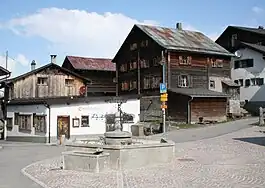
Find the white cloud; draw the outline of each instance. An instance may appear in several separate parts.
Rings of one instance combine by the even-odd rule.
[[[47,40],[52,43],[52,49],[58,51],[59,48],[63,52],[76,55],[98,56],[105,57],[113,57],[134,24],[137,23],[151,24],[153,25],[158,23],[156,21],[150,20],[139,21],[118,13],[113,13],[107,12],[102,15],[94,12],[88,12],[81,10],[71,10],[55,8],[44,8],[46,9],[41,9],[36,13],[22,17],[10,20],[7,25],[11,30],[17,34],[28,36],[38,36]]]
[[[8,69],[11,73],[12,77],[16,76],[20,73],[19,71],[20,65],[25,66],[27,66],[29,61],[23,54],[18,54],[15,58],[9,57],[7,61],[7,71]],[[0,66],[3,66],[1,67],[6,68],[6,57],[4,56],[0,56]]]
[[[82,10],[73,10],[54,8],[45,8],[39,10],[35,13],[9,20],[5,25],[16,34],[30,37],[33,36],[38,36],[50,42],[49,46],[46,49],[53,53],[76,55],[81,55],[95,57],[107,57],[112,58],[120,47],[134,24],[139,23],[154,25],[159,25],[155,20],[146,20],[140,21],[118,13],[113,13],[107,12],[103,14],[99,14],[95,12],[89,12]],[[192,30],[203,32],[197,29],[190,24],[183,22],[183,29]],[[214,41],[220,35],[216,33],[204,33]],[[24,60],[18,57],[23,65]]]
[[[29,64],[29,60],[22,54],[18,54],[16,58],[16,61],[20,63],[24,66],[28,66]]]
[[[260,14],[264,12],[264,9],[260,7],[256,6],[254,6],[253,8],[252,6],[252,11],[257,14]]]

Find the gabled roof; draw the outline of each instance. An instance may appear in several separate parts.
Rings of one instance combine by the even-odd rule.
[[[218,44],[213,41],[202,33],[196,31],[192,31],[180,29],[162,27],[156,26],[143,25],[135,24],[130,33],[137,28],[141,30],[158,44],[162,47],[169,50],[180,51],[184,51],[198,53],[217,55],[231,56],[235,56],[229,52]],[[113,60],[114,62],[116,58],[116,57],[118,53],[117,53]],[[126,37],[128,38],[130,34]]]
[[[76,56],[66,56],[66,57],[69,61],[73,67],[74,69],[81,70],[90,70],[107,71],[116,71],[116,65],[113,63],[112,63],[111,59],[99,58],[78,57]]]
[[[33,74],[37,74],[37,73],[42,71],[48,68],[53,67],[58,69],[65,73],[70,74],[85,81],[91,82],[91,80],[84,77],[69,70],[58,65],[53,63],[49,63],[49,64],[43,66],[35,69],[31,71],[24,74],[18,76],[14,78],[9,79],[10,83],[11,82],[24,78]]]
[[[261,54],[265,54],[265,46],[261,45],[248,43],[244,42],[240,42],[239,46],[234,50],[236,50],[240,48],[241,47],[246,47],[258,52],[263,53]]]
[[[228,26],[223,32],[216,40],[216,42],[227,32],[231,30],[231,31],[234,30],[238,30],[245,31],[251,33],[260,35],[264,35],[265,37],[265,29],[261,28],[248,27],[236,26]]]
[[[249,27],[235,26],[230,26],[228,27],[232,27],[237,29],[246,31],[259,34],[264,35],[265,35],[265,29],[263,28],[257,28]]]
[[[10,74],[11,72],[1,66],[0,67],[0,76],[4,76]]]

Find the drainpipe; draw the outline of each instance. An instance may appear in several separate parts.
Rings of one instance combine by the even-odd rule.
[[[48,135],[48,143],[51,143],[51,111],[50,106],[51,105],[47,104],[45,105],[48,110],[49,108],[48,116],[49,114],[49,119],[48,120],[49,124]]]
[[[190,104],[193,99],[192,95],[190,100],[188,100],[188,124],[192,123],[191,122],[191,109]]]

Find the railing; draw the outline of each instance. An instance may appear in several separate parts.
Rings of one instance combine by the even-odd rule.
[[[265,108],[260,107],[259,110],[259,124],[260,126],[264,126],[264,116]]]

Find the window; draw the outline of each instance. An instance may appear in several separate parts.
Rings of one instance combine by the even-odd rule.
[[[148,40],[145,40],[141,42],[141,47],[147,47],[148,45]]]
[[[185,75],[179,75],[178,80],[178,86],[181,87],[191,87],[191,80],[192,82],[191,76]]]
[[[159,87],[161,81],[161,77],[157,76],[146,76],[144,79],[144,83],[143,83],[144,85],[144,89],[160,88]]]
[[[237,34],[233,34],[231,37],[231,46],[234,47],[235,47],[237,38]]]
[[[133,70],[137,68],[137,62],[135,61],[130,63],[129,64],[130,70]]]
[[[122,64],[120,67],[120,72],[126,72],[127,70],[127,64]]]
[[[252,59],[246,59],[242,60],[238,60],[234,61],[234,69],[243,68],[247,68],[255,66],[254,65],[254,60]]]
[[[121,84],[121,90],[124,91],[129,90],[129,82],[127,81],[123,81]]]
[[[257,85],[259,86],[264,85],[264,78],[256,78]]]
[[[49,78],[43,77],[38,77],[37,80],[38,85],[47,85],[48,79]]]
[[[251,80],[251,84],[252,86],[256,86],[257,85],[256,78],[252,78]]]
[[[257,45],[262,45],[262,42],[257,42]]]
[[[89,127],[89,116],[81,116],[81,127]]]
[[[13,118],[7,118],[7,125],[6,126],[8,131],[12,131],[13,125]]]
[[[33,124],[35,128],[35,131],[38,132],[45,133],[46,131],[46,116],[44,115],[36,115],[34,114]]]
[[[215,81],[214,80],[210,80],[210,88],[213,89],[215,88]]]
[[[217,59],[211,59],[211,66],[214,67],[218,67],[216,60]]]
[[[150,67],[149,62],[150,61],[142,59],[141,61],[140,59],[140,67],[142,68],[146,68]]]
[[[74,83],[74,79],[65,79],[65,85],[68,86],[72,86]]]
[[[130,90],[138,89],[137,88],[137,81],[135,79],[134,81],[130,81]]]
[[[132,51],[137,49],[137,43],[134,43],[130,45],[130,50]]]
[[[239,84],[239,81],[238,80],[234,80],[235,85],[236,84]]]
[[[250,85],[250,79],[246,79],[245,82],[245,87],[249,87]]]
[[[242,86],[243,86],[243,79],[239,79],[239,85]]]
[[[22,130],[31,131],[31,115],[20,115],[19,114],[18,119],[19,130]]]
[[[179,64],[186,65],[190,65],[191,63],[191,58],[192,60],[191,56],[179,56]]]

